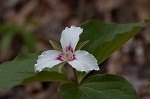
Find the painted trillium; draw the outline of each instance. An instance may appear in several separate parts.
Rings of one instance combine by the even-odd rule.
[[[71,26],[70,28],[66,27],[65,30],[62,31],[61,38],[60,40],[62,48],[62,52],[54,50],[51,50],[45,51],[38,57],[37,64],[35,64],[35,71],[41,71],[45,68],[52,68],[54,66],[59,64],[63,62],[67,62],[74,68],[78,71],[83,71],[88,72],[92,70],[99,70],[99,69],[96,58],[91,54],[90,55],[87,51],[79,50],[75,51],[76,46],[79,40],[79,36],[83,31],[83,29],[79,27]]]

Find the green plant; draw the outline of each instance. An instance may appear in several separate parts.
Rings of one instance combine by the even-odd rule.
[[[108,74],[98,74],[90,77],[86,79],[83,79],[87,73],[88,72],[80,72],[75,69],[74,70],[75,77],[76,81],[75,82],[69,79],[68,80],[67,74],[63,66],[64,64],[62,63],[50,68],[50,69],[46,68],[42,70],[40,71],[42,72],[35,72],[34,64],[35,66],[36,62],[36,59],[37,61],[39,53],[36,53],[32,54],[25,54],[17,56],[13,61],[7,62],[4,63],[0,65],[0,89],[3,90],[8,89],[15,86],[27,84],[27,83],[37,81],[43,82],[52,81],[59,81],[63,83],[58,90],[60,94],[60,98],[63,99],[138,99],[138,96],[136,92],[130,83],[125,79],[119,76]],[[111,23],[109,24],[96,20],[89,21],[80,25],[80,27],[84,30],[80,37],[80,40],[78,44],[77,43],[77,48],[87,51],[88,51],[91,55],[92,53],[97,60],[99,65],[102,62],[106,59],[114,52],[118,49],[127,41],[132,37],[144,27],[146,22],[149,22],[150,20],[146,19],[137,23],[123,24]],[[54,41],[50,41],[55,50],[60,50],[61,47],[56,43]]]
[[[23,43],[27,48],[29,52],[35,52],[36,50],[36,39],[33,34],[32,32],[27,29],[26,30],[26,26],[28,26],[28,24],[33,24],[32,20],[31,22],[28,22],[28,20],[24,26],[18,26],[17,24],[13,23],[1,23],[0,26],[0,30],[1,38],[0,42],[2,43],[0,43],[1,49],[2,54],[4,51],[4,54],[9,47],[15,35],[19,34],[22,38],[23,42]]]

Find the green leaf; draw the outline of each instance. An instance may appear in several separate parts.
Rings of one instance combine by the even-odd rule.
[[[31,52],[35,52],[36,50],[36,39],[33,34],[34,33],[32,33],[28,31],[23,31],[22,38],[23,36],[24,43],[28,49],[30,53]]]
[[[82,48],[84,50],[86,50],[92,54],[97,58],[99,64],[100,63],[101,63],[106,59],[114,52],[118,49],[126,42],[142,29],[145,25],[146,21],[148,23],[150,23],[150,21],[149,19],[145,19],[145,20],[135,23],[125,24],[109,23],[105,23],[98,20],[95,20],[89,21],[80,25],[84,30],[80,37],[80,41],[90,40],[88,41],[91,41]]]
[[[0,41],[2,53],[5,53],[9,47],[14,35],[18,30],[17,26],[13,23],[8,23],[4,24],[0,24],[0,32],[2,35],[1,39],[2,38]]]
[[[2,34],[8,33],[12,32],[11,33],[17,32],[19,30],[18,26],[14,23],[8,23],[4,24],[0,24],[0,32],[2,32]]]
[[[90,41],[88,39],[87,41],[83,41],[78,43],[75,49],[75,50],[79,50]]]
[[[1,46],[2,54],[4,51],[4,54],[9,47],[14,35],[14,33],[10,32],[11,33],[5,33],[2,37],[1,42]]]
[[[48,71],[53,71],[61,73],[64,73],[65,75],[66,71],[64,67],[64,66],[66,63],[67,62],[62,62],[64,63],[61,63],[57,65],[52,68],[46,68],[43,70]]]
[[[128,81],[123,78],[119,76],[107,74],[98,74],[100,75],[95,75],[90,77],[84,81],[81,85],[77,85],[73,83],[72,82],[63,84],[60,88],[59,91],[61,99],[138,99],[138,96],[136,92],[132,86]]]
[[[78,83],[82,83],[81,82],[88,73],[82,71],[82,72],[77,71],[77,77]]]
[[[34,27],[38,27],[41,26],[40,21],[39,23],[36,19],[36,21],[31,19],[27,19],[26,21],[25,19],[24,28],[25,28],[30,25]]]
[[[68,80],[67,75],[63,72],[60,73],[56,71],[56,69],[49,71],[44,71],[37,73],[36,73],[34,69],[34,65],[36,62],[38,55],[39,54],[23,54],[25,55],[20,55],[13,60],[14,61],[6,62],[0,65],[0,90],[8,89],[15,86],[25,84],[30,82],[39,81],[43,82],[44,80],[44,82],[49,81],[58,81],[67,82]],[[55,65],[54,68],[56,68]]]
[[[62,50],[61,46],[57,43],[51,40],[49,40],[49,41],[51,45],[54,49],[54,50],[61,51]]]

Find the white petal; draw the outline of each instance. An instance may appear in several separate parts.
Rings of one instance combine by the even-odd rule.
[[[53,50],[49,50],[44,52],[38,57],[37,64],[35,64],[35,71],[42,71],[42,69],[44,69],[46,67],[51,68],[56,65],[62,62],[63,61],[58,60],[57,58],[61,53],[61,52]]]
[[[79,36],[83,31],[83,29],[79,27],[71,26],[70,28],[66,27],[65,30],[62,31],[61,37],[60,41],[64,52],[66,49],[67,48],[71,46],[72,50],[74,51],[75,48],[79,40]]]
[[[99,70],[99,69],[96,58],[91,54],[87,53],[89,52],[83,51],[78,50],[78,51],[75,52],[75,60],[67,62],[70,64],[70,65],[78,71],[83,71],[88,72],[92,70]]]

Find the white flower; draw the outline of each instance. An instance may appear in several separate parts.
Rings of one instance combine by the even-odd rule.
[[[83,31],[83,29],[79,27],[71,26],[70,28],[66,27],[63,31],[61,35],[61,39],[60,40],[63,52],[62,50],[62,52],[54,50],[49,50],[44,52],[38,57],[37,64],[35,64],[35,71],[42,71],[45,67],[50,68],[51,68],[56,65],[63,62],[67,62],[74,68],[78,71],[83,71],[87,72],[93,70],[99,70],[99,69],[96,58],[91,54],[90,54],[86,51],[81,50],[75,51],[75,48],[79,40],[79,36]]]

